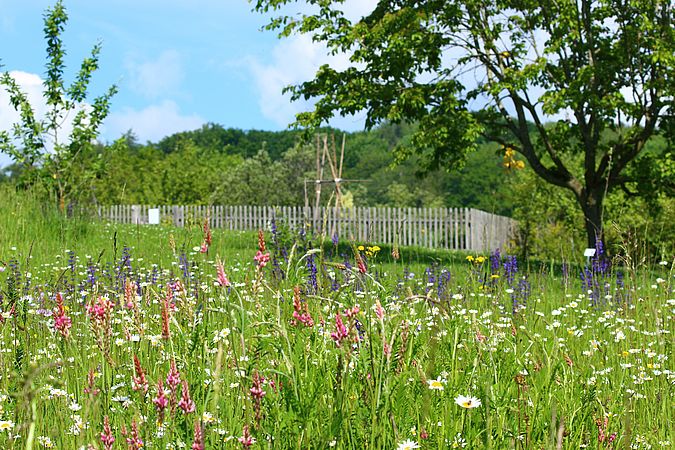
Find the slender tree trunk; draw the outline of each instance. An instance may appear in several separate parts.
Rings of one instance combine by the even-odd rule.
[[[589,248],[595,248],[597,240],[603,240],[603,219],[602,214],[603,210],[604,192],[597,190],[591,190],[583,193],[581,197],[578,200],[584,215],[585,223],[585,228],[587,235],[587,244]]]
[[[60,212],[65,215],[66,205],[66,200],[65,189],[60,180],[57,184],[57,193],[59,209]]]

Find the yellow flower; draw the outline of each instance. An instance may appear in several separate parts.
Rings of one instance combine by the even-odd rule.
[[[474,257],[472,255],[468,255],[466,258],[467,261],[472,262],[474,261]]]
[[[360,251],[364,251],[365,249],[366,248],[362,245],[360,245],[356,248]]]
[[[509,146],[505,148],[505,153],[503,159],[503,166],[507,169],[522,169],[525,167],[525,163],[523,161],[515,159],[515,149]]]
[[[478,264],[482,264],[485,260],[485,257],[483,256],[478,256],[476,259],[476,263]]]
[[[492,274],[491,277],[492,279],[496,279],[500,278],[500,275],[496,274]]]
[[[365,252],[366,252],[366,256],[371,257],[377,255],[377,253],[382,249],[378,246],[376,245],[374,246],[370,246],[366,247]],[[359,246],[359,250],[363,250],[363,246]]]

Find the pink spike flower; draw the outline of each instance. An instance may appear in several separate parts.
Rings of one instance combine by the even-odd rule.
[[[222,261],[218,258],[216,263],[217,277],[218,284],[222,287],[229,287],[231,284],[226,275]]]
[[[178,403],[178,407],[182,409],[185,414],[191,413],[195,411],[196,407],[195,402],[191,398],[189,393],[189,389],[187,381],[182,381],[182,394],[181,398]]]
[[[157,394],[153,401],[156,407],[157,411],[161,413],[167,407],[169,403],[164,391],[163,382],[159,378],[157,388]]]
[[[105,415],[104,422],[103,432],[100,433],[100,438],[105,450],[111,450],[115,441],[115,438],[112,432],[109,421],[109,417]]]
[[[241,446],[245,449],[249,449],[256,441],[256,439],[251,436],[249,431],[249,427],[248,425],[244,425],[242,435],[242,437],[238,438],[238,441],[243,445]]]
[[[63,299],[61,293],[56,293],[56,301],[57,307],[54,313],[54,327],[64,338],[68,338],[70,329],[72,325],[72,321],[66,314],[65,307],[63,303]]]
[[[166,378],[166,382],[172,392],[176,391],[177,386],[181,383],[180,374],[176,366],[175,359],[172,358],[169,372]]]
[[[149,385],[147,380],[143,369],[137,356],[134,353],[134,363],[136,376],[132,376],[132,389],[136,391],[142,391],[145,395],[149,389]]]
[[[268,253],[263,253],[263,252],[259,250],[254,257],[255,262],[256,260],[257,268],[261,269],[265,267],[266,265],[270,260],[270,254]]]
[[[336,331],[331,333],[331,337],[335,342],[339,347],[341,343],[348,335],[348,331],[343,322],[341,314],[337,311],[335,319],[335,323]]]
[[[130,436],[126,437],[127,444],[129,450],[140,450],[143,448],[144,444],[143,440],[140,438],[140,434],[138,428],[138,426],[135,420],[132,420]]]
[[[203,431],[201,425],[199,421],[196,421],[194,428],[194,440],[192,445],[191,450],[205,450],[203,435]]]

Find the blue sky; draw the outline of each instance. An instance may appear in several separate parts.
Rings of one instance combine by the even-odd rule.
[[[251,11],[251,5],[245,0],[63,0],[69,17],[63,37],[67,55],[66,81],[72,80],[82,59],[89,53],[94,43],[102,41],[100,68],[94,75],[90,89],[91,98],[102,93],[113,83],[119,85],[119,93],[113,98],[111,112],[102,129],[102,141],[112,141],[131,128],[142,142],[158,140],[175,132],[197,128],[208,122],[244,129],[278,130],[286,128],[297,112],[307,108],[308,104],[292,103],[280,92],[283,86],[311,78],[316,69],[325,62],[343,68],[348,62],[344,55],[327,56],[324,48],[301,35],[278,41],[275,32],[260,31],[267,19]],[[45,42],[43,36],[43,14],[56,0],[0,0],[0,61],[3,70],[12,73],[28,94],[39,115],[43,109],[41,95],[45,56]],[[376,2],[372,0],[348,0],[344,8],[350,17],[357,18],[367,12]],[[16,118],[4,92],[0,96],[0,129],[7,129]],[[362,129],[363,122],[360,117],[338,118],[332,125],[351,130]]]

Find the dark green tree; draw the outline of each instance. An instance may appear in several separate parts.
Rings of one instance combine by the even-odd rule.
[[[98,135],[100,125],[109,113],[110,100],[117,90],[115,85],[87,105],[87,91],[93,72],[97,70],[101,45],[95,44],[90,55],[84,59],[73,82],[68,86],[64,78],[65,62],[65,51],[61,37],[68,17],[62,2],[58,1],[54,7],[47,9],[44,19],[44,33],[47,44],[46,77],[44,84],[44,96],[48,110],[44,119],[37,118],[27,96],[8,72],[0,74],[0,84],[8,92],[11,104],[20,115],[20,120],[9,133],[0,131],[0,151],[7,153],[20,169],[21,181],[29,186],[40,182],[56,200],[62,210],[84,192],[102,165],[82,162],[92,153],[94,141]],[[72,120],[72,129],[68,136],[63,136],[63,123]]]
[[[293,130],[285,130],[276,132],[255,130],[244,131],[239,129],[227,128],[217,124],[209,123],[196,130],[177,133],[163,139],[157,144],[160,149],[166,153],[170,153],[175,150],[177,144],[182,140],[189,139],[201,148],[207,148],[221,153],[236,154],[248,158],[256,156],[260,149],[264,147],[272,159],[276,161],[281,158],[284,152],[295,145],[299,141],[300,133]]]
[[[675,33],[672,22],[673,4],[667,0],[380,0],[372,12],[354,23],[345,17],[342,0],[254,0],[255,11],[276,14],[266,28],[278,31],[283,38],[299,32],[309,34],[315,42],[325,43],[331,53],[348,53],[352,66],[340,71],[324,64],[312,80],[287,88],[293,99],[315,100],[313,111],[298,114],[297,124],[316,127],[337,114],[346,115],[365,111],[367,129],[381,122],[415,122],[419,125],[408,146],[398,150],[404,155],[415,149],[421,152],[424,167],[459,168],[480,136],[520,153],[542,180],[572,192],[584,216],[588,245],[603,235],[603,203],[606,193],[631,181],[628,169],[653,135],[672,126],[675,89]],[[283,14],[283,7],[296,3],[308,4],[307,13]]]

